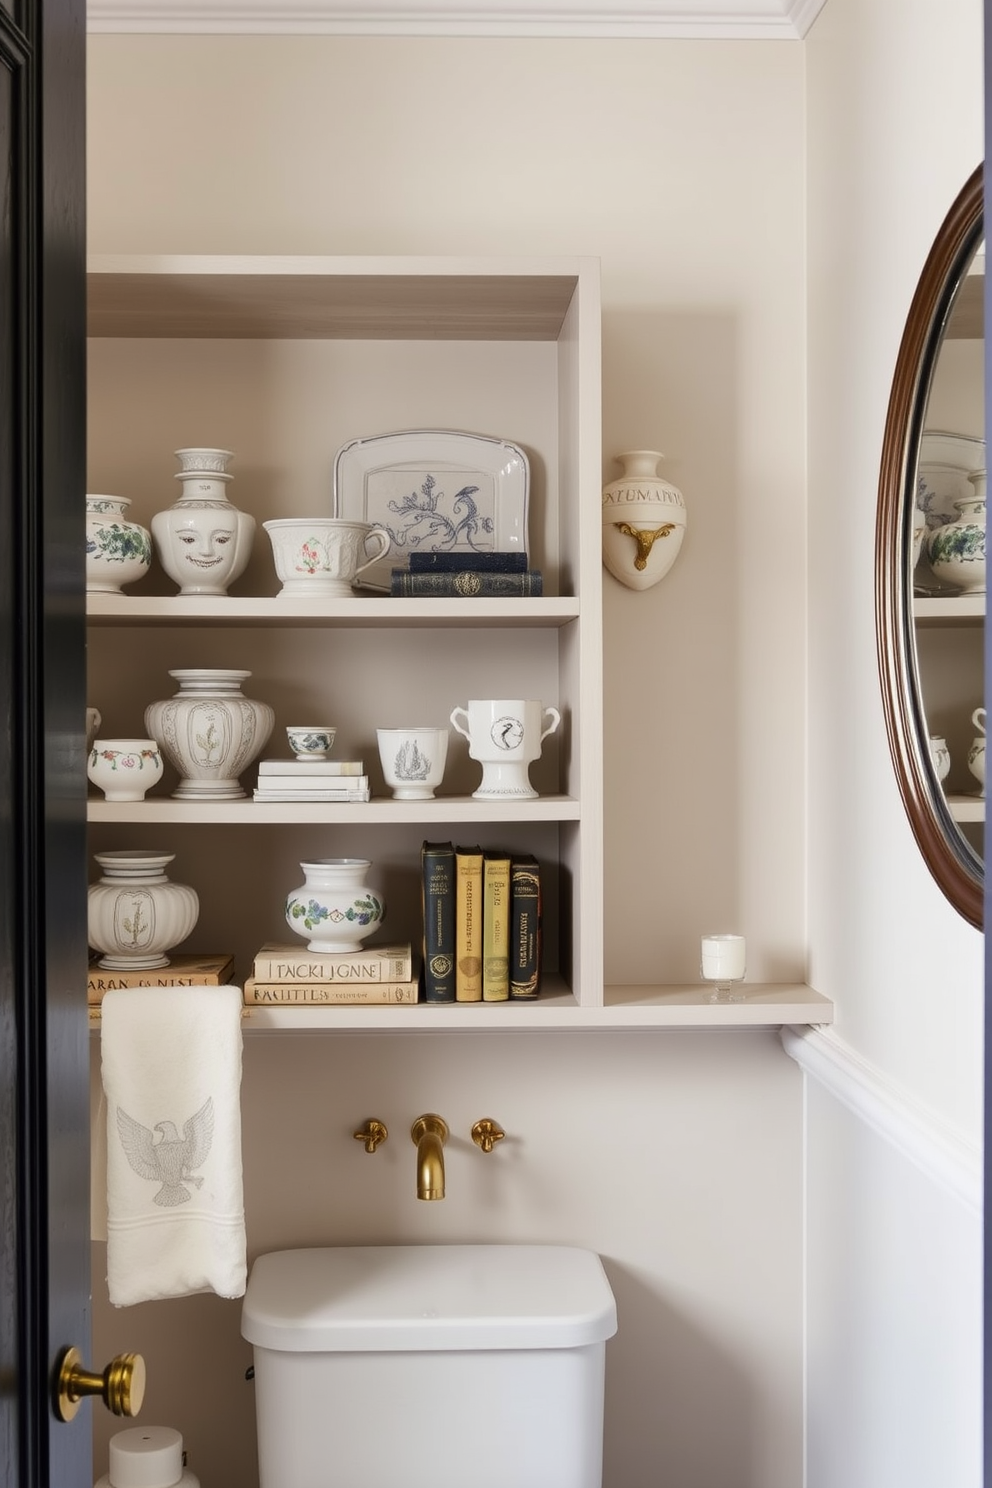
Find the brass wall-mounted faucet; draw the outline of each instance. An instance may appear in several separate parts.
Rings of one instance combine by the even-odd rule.
[[[443,1148],[449,1133],[448,1125],[438,1114],[426,1113],[416,1119],[411,1129],[411,1137],[417,1148],[417,1198],[423,1200],[443,1199],[445,1195],[445,1182]]]

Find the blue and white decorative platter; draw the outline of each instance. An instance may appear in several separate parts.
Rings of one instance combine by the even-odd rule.
[[[392,543],[385,557],[361,576],[361,585],[390,592],[390,569],[407,567],[411,551],[473,553],[528,551],[529,464],[520,447],[492,437],[442,430],[413,430],[356,439],[340,448],[334,462],[334,516],[370,523],[388,530]]]

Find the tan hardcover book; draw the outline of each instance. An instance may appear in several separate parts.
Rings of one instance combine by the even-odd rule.
[[[131,970],[112,970],[101,968],[95,960],[89,964],[87,982],[87,1001],[92,1006],[98,1006],[107,991],[137,987],[164,987],[195,985],[220,985],[231,981],[234,969],[233,955],[187,955],[173,955],[168,966],[159,969]]]
[[[469,847],[456,847],[455,860],[455,943],[456,953],[455,976],[455,1001],[460,1002],[482,1001],[483,909],[483,855],[480,846]]]
[[[410,942],[361,948],[353,952],[312,952],[301,946],[265,943],[254,957],[253,976],[256,981],[279,983],[359,983],[368,984],[410,981],[416,973]]]
[[[508,855],[487,852],[484,856],[483,869],[483,1001],[503,1001],[509,999],[509,926],[510,904],[510,859]]]
[[[419,979],[371,983],[342,983],[266,982],[249,978],[244,985],[243,1000],[246,1006],[264,1005],[299,1006],[359,1004],[406,1005],[417,1003],[419,995]]]

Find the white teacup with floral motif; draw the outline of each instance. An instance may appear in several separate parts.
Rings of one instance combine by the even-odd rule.
[[[450,716],[451,725],[469,742],[469,755],[483,765],[483,776],[479,787],[473,793],[474,798],[532,798],[539,795],[529,781],[529,764],[540,757],[543,740],[560,726],[561,717],[559,711],[536,700],[508,699],[469,700],[467,707],[456,707]]]
[[[142,800],[145,794],[162,776],[164,767],[161,752],[157,743],[151,739],[95,739],[90,751],[87,768],[88,778],[102,791],[108,801],[133,802]]]
[[[367,523],[327,517],[274,519],[263,523],[272,544],[276,572],[282,583],[280,596],[351,597],[353,584],[358,576],[387,553],[391,543],[390,534],[383,529]]]
[[[376,730],[380,759],[386,783],[395,799],[432,799],[443,778],[449,735],[446,729],[424,726],[402,728],[381,728]]]

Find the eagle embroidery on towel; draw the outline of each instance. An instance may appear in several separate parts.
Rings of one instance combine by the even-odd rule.
[[[206,1161],[211,1145],[214,1120],[212,1098],[208,1098],[200,1110],[186,1121],[181,1138],[173,1121],[161,1121],[150,1131],[117,1106],[117,1125],[123,1149],[132,1168],[141,1177],[161,1184],[161,1188],[153,1197],[153,1202],[161,1206],[172,1207],[189,1201],[192,1195],[185,1184],[192,1184],[199,1188],[204,1180],[192,1172]],[[162,1134],[156,1143],[154,1132]]]

